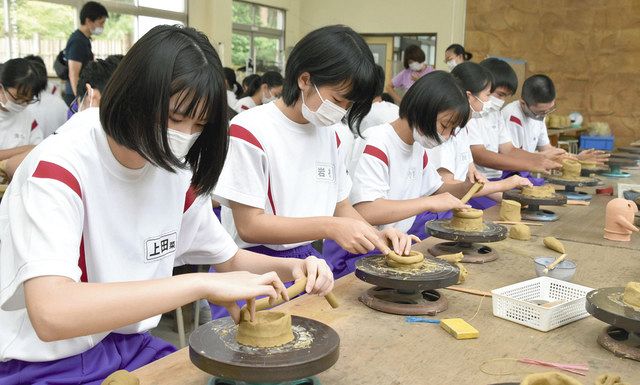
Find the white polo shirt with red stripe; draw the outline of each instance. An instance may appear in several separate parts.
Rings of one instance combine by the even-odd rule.
[[[240,99],[236,102],[235,106],[235,110],[239,113],[248,110],[257,106],[252,97],[251,96],[247,96]]]
[[[28,108],[18,113],[9,112],[0,109],[0,150],[10,149],[21,146],[28,145],[36,145],[43,140],[43,135],[36,117],[30,109]]]
[[[208,196],[197,197],[190,187],[191,172],[184,170],[172,173],[149,164],[140,169],[126,169],[112,155],[98,117],[97,108],[78,113],[70,123],[74,126],[48,138],[30,153],[17,171],[0,204],[0,345],[0,361],[16,359],[34,362],[55,360],[79,354],[93,347],[106,336],[108,332],[53,342],[43,342],[37,337],[25,308],[24,282],[35,277],[50,275],[66,277],[77,282],[109,282],[142,281],[170,277],[174,266],[185,264],[216,264],[229,260],[239,250],[212,213],[211,201]],[[142,332],[155,327],[161,319],[159,315],[113,331],[126,334]]]
[[[237,115],[230,123],[230,144],[224,168],[214,192],[214,198],[223,206],[221,212],[223,225],[242,249],[256,245],[242,241],[237,231],[229,205],[230,201],[262,209],[268,214],[289,217],[333,216],[337,203],[348,198],[351,182],[339,153],[340,139],[332,127],[317,127],[312,124],[298,124],[287,118],[274,103],[268,103]],[[287,250],[310,242],[302,242],[291,244],[265,244],[275,250]]]
[[[456,128],[456,134],[443,143],[427,151],[430,161],[436,170],[442,168],[452,173],[454,180],[461,181],[466,181],[469,166],[473,161],[469,143],[469,135],[467,127],[462,128]]]
[[[68,107],[60,95],[56,93],[57,87],[53,85],[53,88],[49,87],[40,93],[40,100],[37,102],[28,106],[27,108],[34,116],[42,133],[43,138],[47,137],[57,130],[61,126],[67,121],[67,113]]]
[[[504,119],[500,111],[492,110],[487,116],[476,118],[471,118],[466,124],[469,134],[469,146],[480,145],[484,146],[487,150],[495,153],[499,153],[499,146],[503,144],[512,142],[511,135]],[[503,171],[477,165],[477,169],[481,172],[488,178],[500,178]]]
[[[397,134],[390,123],[368,129],[364,152],[359,156],[357,165],[353,174],[353,187],[349,198],[353,204],[374,201],[378,199],[399,200],[406,200],[434,194],[442,186],[443,181],[432,165],[425,149],[417,142],[412,145],[405,143]],[[403,232],[408,231],[415,220],[415,216],[397,222],[378,227],[381,229],[393,227]]]
[[[529,152],[536,152],[537,148],[550,144],[548,136],[546,124],[542,121],[530,118],[525,115],[522,109],[520,102],[516,100],[504,107],[501,111],[502,115],[505,120],[510,132],[512,142],[515,147],[521,148]]]

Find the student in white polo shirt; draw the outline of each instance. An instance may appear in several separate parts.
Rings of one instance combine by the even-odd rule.
[[[350,251],[364,253],[375,248],[390,251],[385,242],[389,238],[396,253],[405,254],[410,251],[410,237],[395,230],[379,231],[366,222],[352,206],[348,198],[352,186],[339,152],[340,142],[335,131],[329,127],[345,119],[353,130],[370,109],[377,81],[373,56],[361,36],[347,26],[327,26],[311,32],[296,44],[287,61],[284,87],[282,97],[273,103],[253,108],[238,115],[230,122],[230,145],[227,161],[214,191],[215,199],[222,204],[222,223],[242,248],[272,255],[290,258],[301,258],[311,255],[320,255],[311,245],[312,240],[332,239]],[[222,316],[221,309],[214,307],[212,317]]]
[[[491,109],[483,116],[472,118],[467,125],[469,132],[469,139],[474,161],[480,171],[490,180],[498,180],[508,177],[514,175],[514,171],[520,172],[536,185],[544,182],[540,179],[531,177],[527,172],[531,170],[537,170],[549,172],[553,169],[560,167],[560,164],[537,152],[532,153],[514,146],[511,140],[511,134],[500,111],[506,99],[516,93],[518,85],[517,75],[510,65],[504,61],[496,58],[489,58],[479,64],[493,75],[493,89],[489,98],[491,102]]]
[[[1,384],[97,384],[118,369],[133,370],[174,351],[174,347],[147,332],[158,324],[161,314],[203,297],[227,307],[237,321],[240,311],[234,301],[264,295],[274,298],[285,290],[282,281],[309,275],[313,277],[310,292],[327,293],[333,282],[328,266],[313,257],[305,261],[277,259],[240,250],[212,214],[209,192],[215,185],[224,162],[227,144],[226,95],[220,60],[205,35],[189,28],[162,25],[154,28],[132,46],[105,89],[99,111],[94,108],[82,112],[67,124],[77,125],[47,139],[26,157],[0,204],[0,370]],[[185,264],[214,264],[220,273],[196,273],[171,277],[173,266]]]
[[[378,78],[378,82],[376,86],[376,96],[373,100],[372,106],[370,111],[362,120],[360,127],[360,135],[356,137],[353,145],[353,149],[350,153],[348,167],[349,173],[353,173],[358,161],[358,157],[363,151],[366,140],[367,130],[372,127],[379,127],[385,123],[389,123],[398,119],[399,115],[399,107],[395,104],[382,99],[385,83],[385,72],[381,66],[376,65],[376,70]]]
[[[501,113],[506,122],[514,146],[531,153],[538,152],[550,159],[557,160],[566,153],[564,150],[551,146],[546,125],[544,121],[545,117],[556,110],[555,103],[556,93],[554,84],[548,76],[539,74],[530,77],[524,81],[521,98],[509,104],[502,109]],[[533,181],[536,186],[544,181]],[[519,173],[523,176],[530,176],[530,173]]]
[[[431,150],[429,154],[434,163],[434,166],[445,181],[458,182],[468,180],[472,182],[476,180],[484,181],[485,185],[480,196],[473,197],[468,203],[474,208],[483,210],[494,206],[501,198],[501,192],[522,186],[530,186],[531,182],[519,176],[513,176],[504,180],[494,181],[487,181],[484,175],[476,170],[472,157],[469,141],[469,127],[459,128],[455,136],[447,142]],[[465,92],[471,109],[471,119],[466,123],[473,122],[486,116],[491,109],[490,96],[493,86],[491,73],[479,64],[471,62],[464,62],[456,66],[451,73]]]
[[[451,181],[445,182],[437,172],[428,153],[429,149],[442,145],[448,145],[458,134],[454,129],[465,126],[470,114],[469,100],[452,75],[443,71],[433,71],[415,82],[402,99],[399,112],[401,117],[394,122],[371,128],[368,132],[364,149],[352,174],[353,186],[350,197],[357,211],[370,223],[382,229],[394,228],[421,239],[427,236],[424,229],[426,221],[451,217],[450,209],[469,207],[458,200],[472,187],[472,182],[466,178],[462,182]],[[323,255],[334,267],[334,274],[341,276],[354,271],[356,262],[364,253],[354,253],[339,247],[334,242],[324,241]]]
[[[39,100],[38,96],[46,87],[46,78],[41,77],[42,69],[40,63],[21,58],[7,60],[1,67],[0,80],[0,170],[10,179],[20,163],[33,147],[42,141],[43,135],[36,117],[27,107]]]

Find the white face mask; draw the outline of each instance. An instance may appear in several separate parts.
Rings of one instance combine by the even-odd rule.
[[[301,91],[302,97],[302,114],[305,119],[316,126],[330,126],[339,122],[343,119],[347,112],[346,110],[328,100],[322,98],[316,86],[314,85],[315,90],[322,101],[322,103],[315,113],[309,109],[305,102],[304,96],[304,92]]]
[[[443,144],[448,141],[448,137],[446,140],[440,133],[437,134],[439,139],[440,139],[440,143],[436,140],[432,138],[423,135],[419,133],[418,129],[413,129],[413,136],[414,140],[424,147],[426,149],[431,149]]]
[[[97,27],[93,29],[91,29],[91,34],[97,36],[102,34],[104,30],[104,28],[102,27]]]
[[[0,106],[6,110],[10,112],[17,113],[21,112],[28,106],[20,104],[19,104],[14,101],[8,96],[6,91],[4,87],[2,87],[3,94],[6,101],[4,103],[0,102]]]
[[[450,71],[454,69],[456,67],[457,63],[454,58],[451,60],[447,61],[446,64],[448,67]]]
[[[472,118],[478,118],[483,117],[489,114],[493,107],[493,105],[490,100],[486,102],[483,101],[476,96],[474,95],[472,96],[478,100],[478,101],[482,103],[483,107],[481,111],[475,111],[471,106],[472,112]]]
[[[167,130],[167,137],[168,143],[172,153],[177,159],[181,159],[185,158],[189,151],[192,146],[200,135],[200,132],[189,135],[173,129],[169,128]]]
[[[262,104],[266,104],[271,102],[277,99],[277,97],[273,96],[273,95],[270,91],[266,91],[268,92],[268,96],[264,93],[263,92],[262,99]]]
[[[410,64],[409,62],[409,67],[412,71],[417,72],[421,71],[423,68],[423,64],[421,63],[415,62],[411,62]]]
[[[497,111],[500,111],[505,102],[505,101],[492,95],[490,95],[490,99],[489,100],[491,104],[493,109]]]

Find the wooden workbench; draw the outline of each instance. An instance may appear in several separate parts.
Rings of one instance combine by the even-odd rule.
[[[341,338],[341,356],[336,366],[317,376],[324,385],[341,384],[406,384],[411,383],[480,385],[511,381],[518,382],[529,372],[548,370],[543,368],[512,363],[492,363],[486,369],[519,373],[500,376],[484,374],[479,368],[483,362],[502,357],[527,358],[566,363],[587,363],[591,369],[586,377],[574,376],[587,385],[593,384],[597,375],[606,372],[617,372],[628,384],[640,384],[640,363],[618,358],[598,346],[596,338],[606,325],[591,317],[545,333],[534,330],[493,316],[491,299],[445,290],[441,291],[449,298],[449,309],[436,318],[463,318],[469,321],[479,308],[479,313],[470,323],[480,331],[480,339],[457,341],[435,324],[406,324],[404,317],[377,312],[366,307],[356,299],[370,286],[351,274],[337,281],[334,292],[343,303],[339,309],[331,309],[321,297],[303,296],[282,306],[293,314],[312,318],[328,324],[338,332]],[[532,228],[534,236],[530,242],[508,240],[491,244],[501,255],[497,261],[481,265],[466,265],[470,273],[468,281],[462,286],[487,291],[536,277],[532,257],[556,254],[542,246],[542,237],[551,234],[563,240],[570,257],[579,266],[572,282],[591,287],[621,286],[640,276],[640,236],[635,234],[631,243],[613,243],[602,238],[604,207],[609,197],[595,197],[590,207],[574,206],[554,208],[560,215],[560,221]],[[204,385],[209,377],[191,364],[188,358],[188,348],[135,371],[143,385],[159,384],[174,385]],[[423,251],[440,240],[430,238],[414,248]],[[487,211],[488,218],[498,212],[495,208]]]

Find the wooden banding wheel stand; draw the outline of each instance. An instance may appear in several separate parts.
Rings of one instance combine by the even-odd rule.
[[[640,361],[640,309],[626,304],[621,300],[625,289],[624,287],[614,287],[594,290],[588,293],[586,297],[586,310],[594,317],[610,325],[597,338],[598,343],[604,348],[619,357]]]
[[[327,370],[338,361],[340,340],[338,334],[329,326],[314,320],[293,315],[292,322],[294,340],[284,345],[272,348],[256,348],[238,344],[236,340],[237,327],[230,317],[215,320],[201,326],[189,336],[189,358],[195,366],[215,377],[210,384],[235,384],[240,381],[252,384],[277,383],[298,380],[300,384],[316,384],[315,379],[309,377]]]
[[[425,256],[422,268],[407,270],[392,268],[386,265],[386,257],[382,255],[373,255],[362,258],[356,262],[356,277],[375,286],[359,297],[360,301],[370,308],[387,313],[403,315],[434,315],[447,309],[448,303],[445,297],[435,289],[447,287],[457,283],[460,272],[458,268],[444,261],[429,258]]]
[[[426,232],[434,237],[450,241],[439,243],[429,249],[430,254],[437,256],[462,252],[464,257],[460,262],[467,263],[483,263],[493,261],[498,258],[498,253],[490,247],[476,242],[481,242],[486,243],[504,240],[508,234],[507,227],[497,224],[483,222],[483,231],[464,231],[453,228],[449,219],[443,219],[426,222]]]

